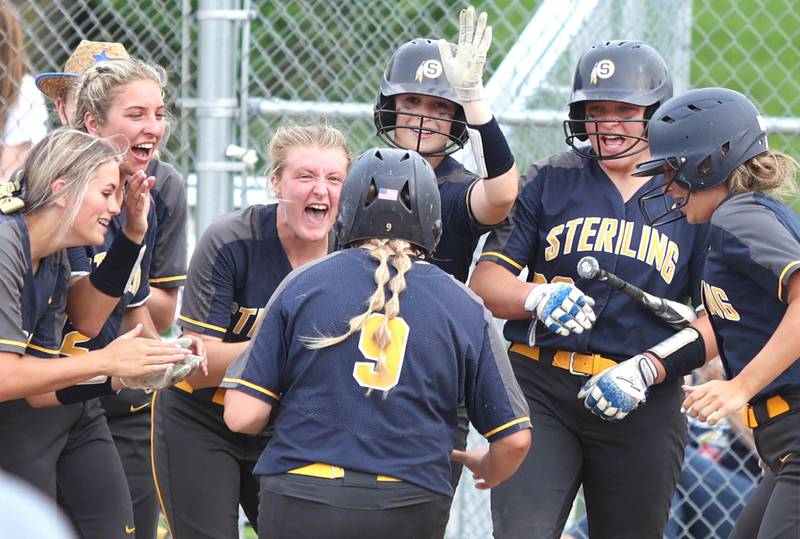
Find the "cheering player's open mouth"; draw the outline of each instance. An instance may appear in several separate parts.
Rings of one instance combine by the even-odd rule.
[[[328,214],[329,209],[328,205],[320,203],[313,203],[306,206],[305,210],[305,214],[309,220],[316,224],[323,224],[325,221]]]
[[[138,161],[143,162],[147,162],[152,156],[154,152],[155,148],[155,144],[151,143],[142,143],[130,147],[130,151]]]

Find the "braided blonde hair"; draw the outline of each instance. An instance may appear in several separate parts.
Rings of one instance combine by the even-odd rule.
[[[345,334],[334,337],[300,337],[309,349],[319,349],[339,344],[363,328],[370,316],[374,313],[383,311],[383,321],[373,335],[373,340],[381,352],[381,362],[385,362],[385,351],[392,342],[389,326],[390,321],[398,316],[400,308],[399,296],[407,288],[405,275],[412,267],[412,262],[407,252],[412,246],[406,241],[397,239],[370,239],[360,246],[369,251],[371,258],[377,260],[379,264],[375,271],[374,278],[376,285],[376,289],[366,302],[368,306],[366,311],[352,318],[349,322],[349,329]],[[385,291],[387,283],[392,296],[387,301]],[[396,269],[396,275],[391,277],[389,263]]]

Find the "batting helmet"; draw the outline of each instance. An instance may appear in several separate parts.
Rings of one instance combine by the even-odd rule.
[[[433,252],[441,236],[442,228],[440,198],[436,176],[431,166],[416,151],[386,148],[373,148],[362,154],[355,160],[348,174],[341,192],[338,216],[334,227],[340,244],[347,247],[358,241],[374,238],[403,239],[420,248],[427,254]]]
[[[600,160],[624,157],[644,151],[647,147],[647,135],[636,136],[607,132],[601,124],[613,122],[642,122],[642,120],[586,120],[586,103],[590,101],[615,101],[645,107],[644,120],[649,119],[658,107],[672,96],[673,91],[671,78],[665,62],[659,53],[647,43],[640,41],[604,41],[594,45],[581,56],[576,67],[569,104],[569,120],[564,122],[565,141],[579,156]],[[590,146],[577,146],[575,139],[586,141],[588,136],[614,136],[629,139],[631,143],[620,152],[608,155],[596,155]],[[594,131],[587,129],[588,124],[594,125]],[[645,142],[638,149],[633,148],[640,142]]]
[[[737,167],[754,157],[768,150],[767,134],[762,117],[750,100],[739,92],[723,88],[703,88],[689,91],[668,101],[658,109],[649,122],[649,134],[651,159],[637,165],[635,176],[651,176],[662,173],[667,166],[673,171],[672,180],[691,193],[714,187],[723,183]],[[638,200],[646,219],[655,226],[679,219],[683,216],[677,211],[688,202],[688,197],[673,207],[666,206],[666,212],[654,217],[648,213],[647,202],[665,196],[664,188],[660,186],[645,193]]]
[[[461,149],[468,138],[463,107],[444,73],[437,42],[431,39],[417,38],[402,45],[395,51],[384,74],[380,87],[380,91],[374,110],[374,121],[378,136],[392,147],[398,147],[391,132],[397,128],[397,114],[403,114],[419,118],[419,130],[445,135],[451,142],[435,152],[423,152],[423,155],[446,155]],[[431,116],[396,111],[395,97],[401,94],[417,94],[440,98],[456,104],[456,113],[451,122],[450,132],[446,133],[423,127],[423,121]]]

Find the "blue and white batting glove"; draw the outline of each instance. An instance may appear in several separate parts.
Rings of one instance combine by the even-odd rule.
[[[657,370],[652,360],[647,355],[639,354],[593,377],[583,385],[577,396],[591,412],[606,420],[613,421],[621,420],[645,401],[650,386],[654,385],[657,374]]]
[[[590,329],[596,320],[595,314],[592,308],[594,300],[574,285],[563,283],[551,283],[536,285],[529,293],[524,304],[524,310],[529,311],[551,331],[563,336],[567,336],[571,333],[579,334],[586,330]],[[531,324],[531,332],[535,331],[535,324]],[[529,335],[529,341],[533,339],[533,335]]]

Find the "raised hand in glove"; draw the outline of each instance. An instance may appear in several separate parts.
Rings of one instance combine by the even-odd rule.
[[[492,27],[487,25],[487,15],[484,11],[479,15],[475,24],[475,9],[471,6],[466,9],[461,10],[459,18],[459,38],[457,48],[454,55],[449,43],[445,39],[438,40],[438,45],[441,59],[446,76],[461,102],[477,101],[482,99],[483,81],[483,68],[492,38]]]
[[[197,339],[182,337],[174,341],[183,349],[192,349],[194,353],[186,355],[184,360],[169,366],[165,371],[134,377],[119,379],[125,387],[132,389],[143,389],[148,391],[159,390],[169,387],[183,380],[201,368],[206,373],[207,360],[201,342]]]
[[[586,330],[590,329],[596,320],[595,314],[592,308],[594,300],[574,285],[563,283],[551,283],[536,285],[529,293],[524,304],[524,310],[532,312],[536,319],[544,323],[549,330],[566,337],[571,333],[579,334]],[[529,335],[529,344],[533,346],[535,327],[532,323]]]
[[[585,407],[595,414],[604,419],[612,421],[621,420],[645,401],[650,386],[654,385],[657,375],[657,370],[652,360],[644,354],[639,354],[622,362],[615,366],[594,376],[584,384],[577,396],[584,401]]]

